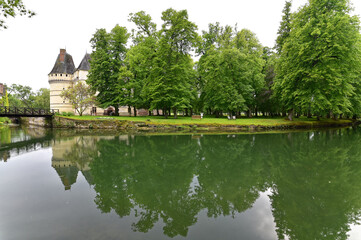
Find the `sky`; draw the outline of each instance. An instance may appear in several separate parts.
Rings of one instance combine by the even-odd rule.
[[[224,0],[220,1],[208,0],[131,0],[127,1],[111,0],[23,0],[26,7],[38,13],[33,18],[19,17],[7,20],[8,29],[0,31],[0,82],[8,85],[15,84],[30,86],[34,91],[43,88],[49,88],[48,75],[53,66],[61,48],[66,48],[67,52],[71,55],[77,68],[86,52],[90,53],[92,49],[89,42],[96,29],[104,28],[110,31],[116,24],[127,27],[129,31],[136,26],[128,21],[129,13],[134,13],[142,10],[149,13],[160,29],[162,23],[161,19],[161,13],[168,8],[179,10],[187,9],[190,21],[198,25],[198,31],[207,30],[208,24],[218,22],[222,25],[237,25],[239,30],[246,28],[255,33],[263,46],[273,47],[277,36],[277,32],[282,16],[285,0]],[[361,16],[361,0],[351,0],[355,9],[353,14]],[[308,1],[306,0],[293,0],[293,12]]]

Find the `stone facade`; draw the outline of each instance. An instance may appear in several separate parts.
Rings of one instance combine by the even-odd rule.
[[[50,87],[50,109],[59,109],[59,112],[71,112],[77,115],[78,114],[69,102],[69,101],[60,97],[61,92],[66,89],[73,86],[76,82],[81,81],[85,82],[87,79],[87,75],[90,68],[89,59],[90,61],[90,55],[86,53],[78,68],[76,69],[71,55],[67,53],[65,49],[61,49],[59,54],[52,70],[48,75],[48,80]],[[94,105],[94,106],[88,108],[83,114],[86,115],[102,115],[104,112],[104,110]],[[96,110],[96,113],[92,112],[92,110]]]

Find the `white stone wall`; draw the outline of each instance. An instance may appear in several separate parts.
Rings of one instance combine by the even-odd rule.
[[[48,76],[50,88],[50,109],[59,109],[59,113],[66,112],[72,112],[76,115],[79,115],[69,102],[70,101],[64,99],[60,97],[61,92],[66,89],[73,86],[77,81],[81,81],[86,84],[85,79],[86,81],[88,72],[89,71],[79,70],[72,74],[49,74]],[[101,108],[94,105],[94,106],[87,108],[83,115],[92,115],[92,107],[96,107],[96,115],[103,115],[104,109]]]
[[[69,102],[68,100],[63,99],[60,95],[62,91],[72,86],[72,80],[71,82],[72,74],[70,77],[68,73],[68,76],[63,79],[63,80],[58,78],[61,78],[56,76],[50,76],[49,74],[50,95],[50,108],[53,109],[59,109],[59,112],[74,112],[74,110],[72,106]],[[61,74],[56,74],[59,75]]]

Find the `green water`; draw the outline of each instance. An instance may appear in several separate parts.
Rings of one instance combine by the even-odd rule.
[[[361,213],[361,128],[273,134],[177,135],[148,136],[115,134],[111,132],[77,131],[49,131],[42,129],[5,128],[0,130],[0,240],[25,239],[212,239],[244,239],[248,240],[289,239],[361,239],[361,228],[358,224]]]

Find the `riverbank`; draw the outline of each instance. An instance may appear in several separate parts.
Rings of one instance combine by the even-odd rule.
[[[179,117],[178,119],[159,117],[155,116],[147,117],[121,117],[89,116],[70,116],[66,117],[62,116],[55,116],[52,123],[54,128],[98,129],[115,129],[124,130],[147,131],[195,131],[212,131],[216,130],[237,131],[262,130],[293,129],[304,129],[351,126],[360,123],[354,120],[346,119],[333,120],[335,119],[322,119],[319,121],[315,118],[300,118],[290,121],[284,118],[242,118],[234,120],[229,120],[226,118],[213,118],[193,119],[190,117]]]

